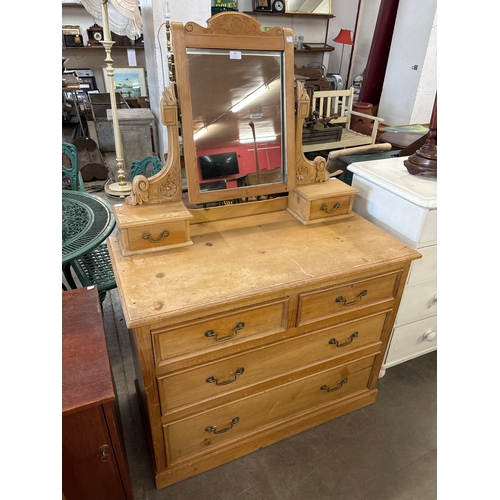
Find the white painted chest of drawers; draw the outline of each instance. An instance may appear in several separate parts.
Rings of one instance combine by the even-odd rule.
[[[437,349],[437,181],[436,176],[424,174],[410,175],[403,163],[405,158],[391,158],[351,164],[348,168],[353,174],[352,186],[359,191],[354,201],[353,210],[357,213],[421,253],[423,258],[412,263],[385,359],[379,376],[383,376],[387,368]]]

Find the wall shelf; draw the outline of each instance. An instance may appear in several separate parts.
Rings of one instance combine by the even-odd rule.
[[[277,17],[275,16],[301,17],[324,18],[330,19],[336,17],[331,14],[325,14],[303,13],[289,13],[285,12],[281,13],[261,11],[253,12],[255,11],[247,11],[242,12],[249,15],[256,16],[263,15]]]
[[[86,46],[82,47],[62,47],[62,50],[78,50],[76,51],[85,50],[104,50],[104,46]],[[129,45],[125,46],[121,45],[113,45],[111,50],[120,49],[144,49],[144,45]]]

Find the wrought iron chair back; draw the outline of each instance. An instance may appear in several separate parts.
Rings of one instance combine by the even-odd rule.
[[[81,173],[78,167],[78,154],[77,149],[72,143],[62,142],[62,153],[63,157],[62,162],[62,172],[67,175],[70,181],[71,185],[71,190],[85,192],[85,187]],[[68,158],[69,162],[67,160],[65,163],[65,156]]]

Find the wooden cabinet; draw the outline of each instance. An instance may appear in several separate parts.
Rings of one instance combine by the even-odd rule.
[[[377,395],[376,383],[412,259],[420,258],[420,254],[355,214],[305,225],[285,210],[222,220],[203,220],[204,211],[196,211],[191,226],[191,246],[138,255],[122,255],[118,234],[107,240],[127,325],[130,329],[137,370],[138,394],[146,419],[157,487],[161,488],[192,476],[374,402]]]
[[[437,180],[435,175],[410,175],[403,163],[405,158],[392,158],[351,164],[348,168],[353,173],[352,186],[359,191],[353,205],[353,210],[420,252],[423,258],[412,263],[399,311],[395,323],[386,357],[382,366],[381,376],[385,373],[384,369],[437,349]]]
[[[66,500],[131,500],[133,497],[120,428],[120,424],[115,404],[115,397],[104,330],[100,301],[96,286],[66,291],[62,294],[62,482],[63,494]]]

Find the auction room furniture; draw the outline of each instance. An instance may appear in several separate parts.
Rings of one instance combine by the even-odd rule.
[[[100,303],[96,287],[90,287],[62,292],[62,484],[63,494],[66,500],[90,500],[129,500],[133,498],[118,414],[116,406],[116,398],[110,366]]]
[[[76,191],[85,192],[85,187],[81,173],[78,167],[78,152],[76,147],[73,143],[62,142],[62,173],[68,176],[71,186],[71,190]]]
[[[346,90],[326,90],[314,92],[311,101],[311,116],[325,123],[333,126],[338,125],[342,127],[340,140],[328,140],[318,143],[303,144],[303,148],[304,152],[340,149],[372,145],[376,142],[378,129],[378,125],[384,121],[382,118],[370,115],[353,110],[354,86]],[[350,129],[351,118],[354,116],[361,117],[373,123],[371,134],[360,133]]]
[[[435,174],[410,175],[403,163],[406,157],[398,157],[350,164],[347,169],[353,173],[352,186],[359,191],[354,201],[353,210],[419,252],[423,258],[412,263],[406,286],[391,337],[388,350],[382,366],[381,377],[387,368],[437,349],[437,178]]]
[[[264,32],[251,16],[229,11],[209,18],[207,29],[194,23],[171,24],[177,84],[164,90],[161,113],[171,147],[165,167],[153,177],[136,176],[124,205],[114,206],[119,231],[107,239],[125,319],[131,335],[136,365],[136,384],[150,444],[157,488],[165,487],[376,401],[378,376],[411,263],[420,254],[351,211],[356,190],[327,175],[325,158],[305,159],[301,143],[303,121],[309,112],[309,98],[301,82],[293,83],[293,37],[291,31],[277,27]],[[210,156],[221,150],[238,152],[240,173],[251,164],[258,184],[203,191],[200,187],[199,156]],[[176,90],[182,114],[183,141],[190,209],[182,203]],[[225,114],[225,120],[216,121],[227,110],[264,86],[269,87],[249,107]],[[277,137],[241,145],[240,134],[268,135],[272,129]],[[261,171],[274,169],[276,161],[282,169],[277,183],[262,179]],[[211,71],[227,75],[224,79],[210,78]],[[234,199],[254,199],[258,201],[231,204]],[[204,209],[205,204],[222,202],[227,204]],[[202,136],[193,134],[203,127],[208,128]]]
[[[65,276],[71,286],[75,286],[69,270],[68,264],[72,267],[83,286],[97,285],[101,301],[105,298],[106,291],[115,288],[116,284],[105,240],[111,233],[115,226],[115,219],[110,205],[102,198],[88,193],[62,190],[62,263]]]

